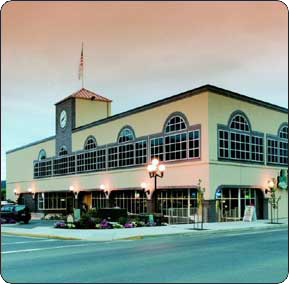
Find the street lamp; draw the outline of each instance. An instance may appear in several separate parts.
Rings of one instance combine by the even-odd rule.
[[[149,171],[149,176],[150,178],[154,178],[154,189],[156,192],[157,186],[157,178],[163,178],[165,169],[165,166],[163,164],[159,164],[159,160],[157,159],[153,159],[151,163],[147,167],[148,173]]]
[[[275,193],[276,189],[275,188],[276,180],[274,178],[268,181],[268,188],[270,189],[265,189],[265,193],[267,194],[268,192],[270,195],[269,201],[271,210],[271,215],[270,217],[272,225],[274,223],[273,216],[273,208],[275,212],[276,210],[277,216],[277,224],[278,222],[278,203],[281,198],[281,196],[280,195],[277,199]]]

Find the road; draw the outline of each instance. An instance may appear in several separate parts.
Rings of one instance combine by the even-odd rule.
[[[229,233],[207,234],[196,236],[191,235],[181,236],[172,236],[157,238],[148,238],[141,240],[133,240],[100,242],[33,238],[16,236],[2,236],[1,267],[1,275],[6,282],[13,283],[104,283],[144,283],[153,282],[166,283],[170,282],[224,283],[280,283],[287,277],[288,265],[288,229],[279,229],[274,230],[258,231],[238,233]]]

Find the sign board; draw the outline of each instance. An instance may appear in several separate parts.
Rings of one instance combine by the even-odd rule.
[[[277,181],[278,188],[281,188],[279,189],[284,190],[288,189],[288,169],[287,171],[282,169],[280,172],[280,174],[277,178],[278,183]]]
[[[149,217],[149,223],[153,223],[154,221],[154,216],[150,214],[148,217]]]
[[[73,214],[74,216],[74,220],[76,221],[80,219],[80,209],[75,209],[74,207],[73,211],[74,210]]]
[[[256,213],[255,206],[246,206],[245,209],[243,220],[244,222],[248,222],[255,221],[257,220],[256,215]]]

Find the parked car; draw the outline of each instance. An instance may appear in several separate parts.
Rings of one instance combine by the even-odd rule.
[[[4,219],[8,220],[9,219],[13,219],[17,222],[23,221],[26,224],[28,224],[31,218],[31,216],[29,208],[25,205],[14,205],[8,204],[10,205],[5,205],[1,206],[1,218]]]

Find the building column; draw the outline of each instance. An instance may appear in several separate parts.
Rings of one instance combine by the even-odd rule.
[[[216,210],[216,201],[215,199],[213,200],[203,200],[204,210],[203,209],[204,215],[204,222],[215,222],[217,221]]]

